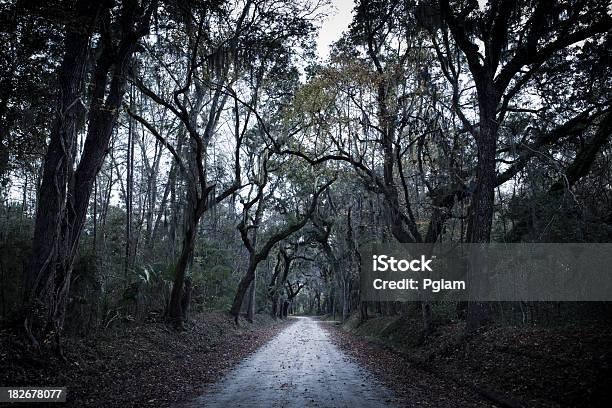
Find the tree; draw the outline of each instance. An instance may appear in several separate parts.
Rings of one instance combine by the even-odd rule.
[[[166,313],[168,319],[180,329],[186,319],[189,302],[183,302],[184,298],[189,296],[189,287],[185,286],[188,266],[192,258],[199,222],[204,213],[213,206],[221,202],[239,189],[241,176],[240,151],[242,140],[248,124],[248,119],[241,130],[239,111],[235,112],[234,180],[223,189],[210,182],[206,160],[207,153],[228,98],[225,89],[235,81],[238,74],[238,42],[245,19],[250,11],[251,2],[247,1],[228,37],[215,44],[205,43],[205,30],[215,23],[214,5],[202,8],[182,10],[181,21],[188,46],[183,52],[186,66],[179,66],[184,71],[176,73],[177,67],[171,67],[164,63],[161,56],[159,64],[175,82],[175,88],[170,101],[157,93],[143,81],[138,79],[136,83],[141,92],[159,105],[167,109],[178,119],[189,138],[189,149],[185,159],[170,143],[147,119],[133,112],[130,114],[151,132],[170,152],[187,184],[182,244],[182,248],[174,270],[174,280],[170,300]],[[206,55],[205,51],[210,47],[217,47],[212,55]],[[177,81],[175,75],[184,75],[183,81]],[[201,129],[199,121],[203,116],[205,125]],[[225,46],[226,39],[229,45]]]
[[[291,267],[291,262],[295,259],[292,254],[289,253],[290,249],[279,245],[276,262],[273,274],[268,285],[268,296],[271,302],[270,314],[273,318],[282,317],[282,305],[284,301],[282,294],[282,290],[288,277]]]
[[[106,155],[109,141],[122,100],[131,59],[139,39],[148,32],[150,18],[156,5],[155,1],[124,0],[121,5],[121,15],[115,26],[110,6],[80,1],[76,4],[67,23],[64,43],[65,53],[59,73],[59,95],[58,106],[50,136],[50,144],[46,153],[33,240],[33,258],[25,278],[25,329],[32,343],[38,346],[47,334],[54,334],[58,340],[63,327],[73,264],[84,223],[94,180]],[[83,111],[84,78],[91,49],[91,37],[97,27],[100,36],[97,45],[97,58],[93,68],[87,131],[84,148],[76,169],[72,168],[76,160],[76,140]]]
[[[324,183],[320,186],[314,186],[315,190],[309,205],[305,205],[306,211],[295,219],[275,228],[267,239],[261,244],[262,222],[267,204],[275,192],[275,186],[268,190],[269,176],[269,153],[265,152],[257,157],[259,173],[253,174],[254,178],[253,185],[246,199],[242,202],[243,210],[242,221],[237,225],[241,238],[249,254],[249,259],[247,269],[238,286],[230,311],[237,322],[245,295],[250,285],[254,285],[258,265],[267,258],[275,245],[291,236],[305,226],[316,210],[319,196],[332,184],[333,180]],[[248,318],[252,321],[254,302],[252,300]]]
[[[531,7],[511,1],[500,0],[488,3],[481,11],[474,2],[464,6],[453,5],[447,0],[441,0],[439,4],[440,16],[465,59],[476,90],[478,105],[478,122],[475,127],[460,110],[457,97],[454,106],[465,127],[469,129],[477,144],[476,186],[472,201],[472,212],[470,222],[470,242],[481,243],[490,241],[494,210],[494,199],[497,176],[496,163],[499,130],[514,99],[538,72],[559,53],[565,52],[578,43],[607,32],[612,26],[612,20],[605,4],[595,1],[561,2],[542,1]],[[444,54],[437,49],[443,66],[447,69],[446,76],[453,84],[454,89],[458,88],[458,70],[452,67],[452,54],[449,50]],[[477,328],[485,318],[482,306],[472,302],[467,324],[470,329]],[[446,36],[445,26],[441,35]]]

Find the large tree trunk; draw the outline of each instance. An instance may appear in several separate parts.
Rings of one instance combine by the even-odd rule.
[[[271,314],[270,312],[271,317],[275,318],[278,317],[278,310],[279,300],[279,296],[278,294],[274,294],[272,298],[271,305]]]
[[[45,156],[41,186],[39,192],[37,214],[32,245],[32,259],[24,277],[24,298],[25,329],[35,346],[48,333],[60,331],[63,319],[61,315],[62,305],[69,282],[61,269],[65,262],[59,258],[58,252],[65,226],[63,222],[66,208],[66,189],[73,172],[75,143],[83,108],[81,100],[88,55],[91,30],[97,19],[98,9],[83,1],[78,3],[76,21],[68,24],[64,45],[66,51],[59,72],[59,97],[56,116],[51,131],[49,146]]]
[[[288,317],[289,308],[291,304],[291,302],[287,300],[284,300],[283,302],[281,314],[281,318],[285,319],[286,318]]]
[[[190,208],[191,211],[186,212],[185,229],[182,245],[182,250],[175,268],[174,277],[170,299],[167,309],[166,314],[167,319],[178,329],[182,328],[187,316],[187,309],[190,304],[184,304],[183,299],[185,290],[190,290],[190,288],[184,288],[186,280],[187,270],[195,245],[196,233],[200,215],[198,211]]]
[[[247,320],[252,323],[254,320],[256,308],[256,288],[257,276],[257,272],[255,271],[253,280],[250,287],[249,298],[249,302],[247,312]]]
[[[73,172],[80,101],[82,95],[84,74],[91,35],[81,26],[72,28],[66,35],[66,53],[60,71],[60,94],[59,109],[51,135],[51,141],[45,160],[33,241],[33,257],[31,265],[25,276],[25,313],[24,328],[35,346],[46,336],[52,333],[58,341],[63,328],[73,265],[86,216],[93,183],[103,163],[124,93],[129,64],[137,42],[144,33],[141,26],[134,32],[135,19],[138,15],[136,1],[124,1],[122,13],[122,38],[118,45],[114,46],[108,31],[110,20],[110,10],[102,9],[103,30],[100,41],[102,50],[95,64],[90,107],[88,117],[88,128],[83,150],[77,170]],[[77,5],[79,23],[92,25],[100,13],[99,6],[92,6],[90,2],[83,1]],[[140,24],[147,27],[153,8],[148,8]]]
[[[240,312],[242,306],[242,302],[251,284],[254,280],[255,276],[255,270],[257,265],[252,258],[249,262],[249,265],[245,274],[241,280],[238,286],[237,291],[232,304],[230,312],[233,317],[237,323]]]
[[[475,243],[486,243],[490,241],[494,208],[494,192],[496,185],[496,163],[495,163],[497,140],[497,131],[498,127],[494,120],[494,109],[497,104],[494,100],[487,103],[495,105],[491,109],[490,115],[486,113],[482,116],[480,127],[480,132],[477,139],[477,157],[476,180],[476,190],[472,201],[471,232],[470,242]],[[481,108],[481,111],[486,108]]]
[[[126,209],[126,218],[125,253],[124,276],[127,286],[128,282],[128,275],[131,268],[132,235],[133,190],[134,170],[134,136],[133,121],[131,115],[128,118],[128,134],[127,153],[126,166],[127,172],[125,193]],[[133,87],[131,88],[129,100],[130,111],[133,111]]]
[[[490,242],[494,209],[494,198],[496,182],[496,153],[498,125],[496,121],[496,110],[498,103],[498,98],[495,93],[492,81],[488,85],[484,84],[479,87],[480,110],[480,124],[479,133],[476,139],[477,147],[476,189],[472,202],[472,213],[470,223],[470,242],[476,244],[482,244]],[[470,269],[470,286],[474,294],[478,293],[482,286],[487,284],[488,276],[483,248],[477,248],[472,255]],[[486,304],[476,301],[472,301],[468,303],[467,314],[467,328],[468,332],[474,331],[484,324],[487,318]]]
[[[292,259],[282,247],[277,254],[277,262],[275,266],[275,270],[268,287],[272,304],[271,307],[271,316],[275,318],[278,317],[282,317],[280,311],[281,293],[280,293],[288,277]]]
[[[368,305],[367,301],[360,301],[359,303],[360,317],[360,321],[362,322],[366,322],[364,321],[368,320]]]

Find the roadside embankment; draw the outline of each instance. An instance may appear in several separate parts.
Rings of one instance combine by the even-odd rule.
[[[222,312],[208,312],[192,316],[188,330],[181,332],[170,330],[164,323],[145,323],[127,322],[101,333],[83,338],[66,338],[66,362],[59,359],[43,360],[23,351],[19,338],[8,332],[0,334],[0,384],[4,386],[64,386],[68,388],[68,405],[82,407],[170,406],[201,394],[206,385],[216,381],[233,366],[272,338],[292,321],[277,321],[266,315],[257,315],[254,324],[241,320],[237,327],[229,314]]]
[[[469,336],[465,336],[464,322],[449,322],[438,326],[433,334],[424,339],[418,320],[400,316],[371,318],[363,323],[355,315],[344,324],[334,326],[330,329],[337,344],[366,365],[399,394],[405,394],[415,380],[406,375],[407,370],[417,369],[426,376],[434,376],[445,381],[452,381],[456,387],[477,394],[498,406],[557,407],[561,406],[584,407],[607,406],[612,399],[612,328],[607,326],[527,327],[488,326]],[[459,399],[456,406],[463,406]]]

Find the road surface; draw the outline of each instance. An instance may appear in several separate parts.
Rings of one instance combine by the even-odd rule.
[[[365,370],[330,341],[328,334],[321,326],[330,323],[319,322],[307,317],[299,317],[297,322],[288,327],[263,347],[243,361],[224,378],[211,387],[207,393],[186,406],[191,407],[348,407],[352,408],[365,407],[392,407],[392,393],[379,383]]]

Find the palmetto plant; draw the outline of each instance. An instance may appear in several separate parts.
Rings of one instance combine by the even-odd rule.
[[[146,264],[134,269],[128,278],[128,283],[122,295],[122,303],[126,306],[133,306],[135,315],[141,313],[156,312],[164,307],[167,303],[171,286],[171,277],[169,273],[170,268],[165,265],[157,264]]]

